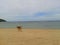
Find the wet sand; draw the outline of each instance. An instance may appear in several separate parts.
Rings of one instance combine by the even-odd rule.
[[[7,29],[0,29],[0,45],[60,45],[60,29],[22,29],[22,32],[20,32],[15,28],[10,29],[6,28]]]

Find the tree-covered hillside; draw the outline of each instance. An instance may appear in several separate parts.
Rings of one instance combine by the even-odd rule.
[[[0,19],[0,22],[6,22],[6,20],[2,19]]]

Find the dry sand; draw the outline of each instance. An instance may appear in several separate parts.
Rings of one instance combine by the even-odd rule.
[[[22,29],[23,31],[22,32],[18,32],[17,29],[0,29],[0,45],[60,45],[60,30],[58,29]]]

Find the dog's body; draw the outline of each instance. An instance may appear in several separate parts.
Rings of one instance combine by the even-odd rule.
[[[17,26],[18,31],[19,31],[23,32],[22,31],[21,28],[22,30],[21,26]]]

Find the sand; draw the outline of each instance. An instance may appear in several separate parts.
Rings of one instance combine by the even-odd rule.
[[[0,29],[0,45],[60,45],[60,29],[22,29],[22,32],[18,32],[17,29],[13,28],[14,29]]]

